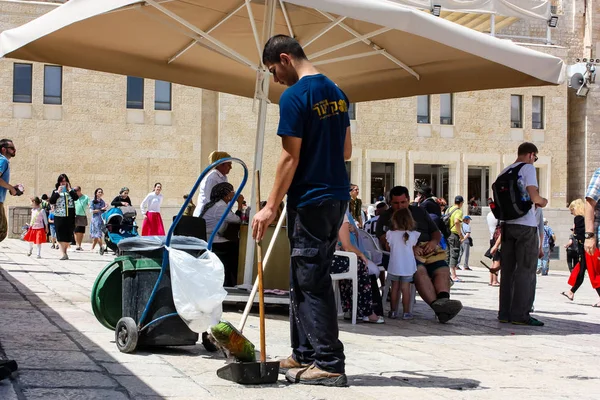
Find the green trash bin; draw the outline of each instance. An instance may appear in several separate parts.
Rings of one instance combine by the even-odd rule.
[[[118,321],[122,316],[122,272],[124,263],[131,263],[131,257],[117,257],[101,271],[94,283],[91,293],[91,304],[93,312],[99,322],[107,328],[114,331]]]

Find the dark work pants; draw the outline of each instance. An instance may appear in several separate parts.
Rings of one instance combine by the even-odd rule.
[[[531,309],[533,305],[535,294],[537,260],[539,252],[539,240],[536,227],[513,224],[504,224],[501,242],[502,253],[501,262],[501,275],[499,311],[498,318],[502,320],[508,320],[518,322],[525,322],[529,321]]]
[[[296,208],[288,206],[288,234],[291,252],[290,279],[290,318],[291,340],[294,359],[299,362],[309,364],[313,362],[322,370],[337,373],[345,373],[345,364],[344,347],[338,337],[337,305],[334,296],[330,272],[338,234],[348,202],[335,200],[328,200],[319,204]]]

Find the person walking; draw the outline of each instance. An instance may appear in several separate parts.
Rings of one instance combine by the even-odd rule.
[[[83,251],[82,244],[84,234],[88,223],[86,211],[89,206],[89,196],[82,194],[81,187],[79,186],[75,186],[74,189],[78,196],[78,198],[75,202],[75,226],[74,233],[76,245],[76,251]]]
[[[57,243],[56,231],[54,221],[54,207],[52,204],[50,207],[50,211],[48,215],[48,223],[50,231],[50,238],[52,245],[51,244],[51,249],[59,249],[59,247]]]
[[[27,256],[31,256],[33,251],[33,245],[35,244],[37,248],[37,258],[41,260],[41,252],[42,244],[46,242],[46,234],[48,230],[48,220],[45,211],[41,206],[42,200],[38,197],[31,198],[32,214],[28,229],[23,239],[24,241],[29,242],[29,248]]]
[[[498,280],[498,273],[500,270],[500,265],[501,253],[500,249],[501,241],[501,222],[497,220],[492,211],[489,211],[486,219],[490,235],[490,246],[488,251],[485,256],[492,260],[492,266],[491,268],[482,261],[482,264],[490,271],[490,277],[489,286],[497,287],[501,286]],[[492,199],[488,199],[488,207],[493,201]]]
[[[199,217],[202,212],[203,207],[210,202],[210,198],[212,189],[217,183],[228,182],[227,176],[232,168],[232,162],[224,162],[213,169],[200,183],[196,207],[192,216]],[[232,157],[228,153],[220,151],[213,151],[209,156],[209,164],[213,164],[215,162],[222,159]]]
[[[600,253],[598,249],[598,239],[600,235],[600,167],[594,173],[588,186],[585,197],[584,219],[585,217],[584,249],[586,253],[586,265],[593,288],[595,288],[600,296],[600,265],[599,261]],[[592,306],[595,307],[600,307],[600,300]]]
[[[452,282],[463,282],[457,275],[457,268],[459,256],[460,254],[461,244],[464,238],[462,234],[462,229],[463,213],[462,208],[465,200],[459,195],[455,197],[454,205],[447,210],[448,220],[448,224],[450,228],[450,237],[448,238],[449,256],[449,264]]]
[[[471,226],[470,228],[471,217],[468,215],[463,217],[463,221],[461,225],[461,230],[463,238],[461,241],[459,257],[458,256],[457,266],[459,266],[464,256],[464,260],[463,269],[471,271],[472,270],[469,266],[470,249],[473,245],[473,240],[471,236]]]
[[[496,182],[508,173],[517,173],[516,182],[520,190],[519,196],[523,203],[529,205],[529,210],[522,217],[505,221],[501,238],[502,255],[501,260],[501,267],[502,279],[500,283],[500,295],[498,319],[501,322],[510,322],[514,324],[536,326],[543,326],[544,323],[530,316],[533,305],[535,294],[536,268],[539,251],[537,225],[534,205],[544,208],[549,201],[539,195],[536,173],[533,163],[537,160],[538,149],[533,143],[525,142],[519,146],[516,161],[501,172]]]
[[[132,205],[131,199],[129,197],[129,188],[127,187],[122,187],[119,192],[119,196],[118,194],[113,200],[112,199],[111,206],[116,207],[128,207]]]
[[[164,236],[165,232],[160,211],[161,205],[163,201],[163,195],[161,194],[162,188],[161,183],[156,182],[152,191],[145,197],[140,206],[141,211],[144,218],[142,228],[142,236],[151,236],[155,235],[160,236]]]
[[[253,239],[261,240],[276,216],[279,205],[287,192],[288,231],[291,253],[290,296],[290,314],[292,355],[279,363],[281,370],[286,371],[286,380],[295,383],[334,386],[346,386],[344,346],[339,339],[337,311],[330,274],[338,234],[350,198],[348,190],[350,184],[344,162],[352,156],[352,146],[348,110],[349,100],[337,85],[317,70],[308,60],[300,44],[293,37],[277,35],[268,40],[263,51],[263,62],[278,83],[288,86],[280,98],[280,119],[277,133],[282,139],[282,151],[276,170],[275,182],[265,207],[256,213],[252,222]]]
[[[54,222],[61,255],[60,260],[69,260],[67,251],[73,237],[75,225],[75,202],[78,198],[77,192],[71,188],[69,180],[67,175],[63,173],[57,178],[56,188],[52,193],[49,202],[55,206],[54,215]]]
[[[5,211],[4,203],[6,199],[6,193],[8,192],[13,196],[22,194],[24,189],[21,184],[14,186],[10,185],[10,159],[16,156],[16,148],[11,139],[1,139],[0,142],[0,242],[6,239],[8,232],[8,220]],[[17,364],[15,360],[0,360],[0,381],[10,376],[13,371],[17,369]]]
[[[9,139],[2,139],[0,142],[0,243],[7,237],[8,231],[8,221],[5,210],[4,204],[6,197],[6,193],[8,192],[13,196],[22,194],[23,190],[23,186],[19,184],[20,185],[13,186],[9,184],[10,178],[10,160],[16,156],[16,149],[14,143]]]
[[[548,221],[545,217],[543,220],[543,232],[542,247],[543,255],[541,259],[539,259],[537,273],[543,276],[547,276],[549,271],[550,257],[550,253],[553,251],[556,238],[552,228],[548,225]]]
[[[92,240],[92,244],[91,251],[94,251],[95,246],[98,244],[99,246],[99,252],[102,253],[102,245],[103,247],[102,239],[103,233],[102,229],[104,225],[102,218],[102,214],[106,211],[107,207],[105,201],[102,199],[103,195],[103,188],[97,188],[94,193],[94,198],[90,205],[90,212],[92,216],[90,227],[90,237]]]

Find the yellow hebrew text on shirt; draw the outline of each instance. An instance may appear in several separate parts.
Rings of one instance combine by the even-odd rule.
[[[317,112],[320,119],[324,119],[341,113],[348,112],[347,102],[343,99],[338,101],[323,100],[315,104],[312,109]]]

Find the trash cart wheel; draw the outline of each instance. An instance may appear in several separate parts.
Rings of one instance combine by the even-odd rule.
[[[138,338],[138,330],[137,326],[135,322],[132,318],[128,317],[124,317],[119,320],[116,326],[115,331],[115,341],[118,348],[121,352],[125,353],[129,353],[134,352],[137,346]]]

